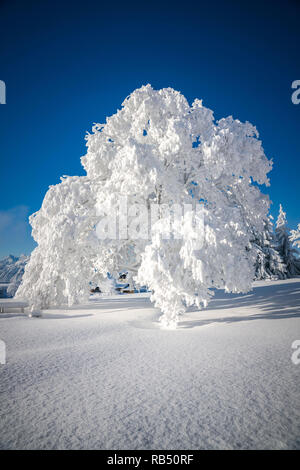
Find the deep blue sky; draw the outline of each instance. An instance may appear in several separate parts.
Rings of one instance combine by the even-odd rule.
[[[79,157],[85,153],[84,134],[90,130],[93,122],[104,122],[106,116],[114,113],[128,94],[141,85],[149,83],[155,88],[172,87],[180,91],[192,102],[195,97],[203,98],[204,105],[214,110],[216,119],[230,115],[243,121],[248,120],[257,126],[267,157],[275,159],[269,192],[273,202],[271,213],[276,216],[280,201],[287,212],[289,224],[293,228],[300,219],[299,201],[300,149],[300,106],[291,103],[291,82],[300,78],[300,30],[299,26],[300,6],[299,1],[189,1],[113,2],[89,1],[32,1],[0,0],[0,79],[7,83],[7,104],[0,107],[0,255],[29,253],[34,245],[26,219],[29,214],[39,209],[48,186],[59,182],[59,176],[84,174]]]

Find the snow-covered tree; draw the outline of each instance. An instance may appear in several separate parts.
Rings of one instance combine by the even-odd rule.
[[[274,235],[272,216],[269,216],[264,222],[264,226],[262,232],[255,232],[253,239],[251,242],[257,253],[255,265],[255,279],[261,280],[264,279],[285,279],[287,275],[287,269],[280,254],[277,250]]]
[[[161,320],[164,325],[168,327],[176,326],[179,316],[183,314],[188,306],[206,307],[213,294],[212,288],[224,288],[226,292],[248,292],[251,288],[251,283],[254,273],[253,265],[254,261],[253,253],[245,251],[245,247],[249,240],[249,234],[242,222],[238,208],[228,207],[212,212],[201,206],[195,215],[191,212],[173,222],[173,237],[168,238],[169,219],[163,219],[156,223],[153,229],[152,243],[146,247],[138,274],[139,283],[149,284],[153,292],[151,299],[164,314]]]
[[[300,249],[300,225],[299,223],[296,230],[291,230],[290,239],[290,240],[294,246],[298,246]]]
[[[269,199],[260,192],[258,185],[269,184],[267,177],[272,165],[265,156],[256,128],[250,124],[228,117],[215,122],[212,111],[204,107],[197,98],[191,107],[184,96],[170,88],[155,91],[149,84],[133,92],[124,102],[121,110],[107,119],[105,124],[96,124],[87,138],[88,152],[81,160],[87,175],[79,178],[67,178],[59,185],[50,188],[41,209],[31,220],[34,236],[39,245],[35,251],[25,272],[23,283],[18,292],[43,306],[64,302],[78,302],[85,295],[92,276],[105,276],[108,271],[115,277],[123,269],[127,269],[129,280],[133,277],[141,284],[147,284],[152,291],[152,299],[161,310],[165,324],[173,325],[190,304],[205,305],[211,296],[213,287],[222,288],[232,292],[245,292],[250,289],[254,271],[254,251],[244,249],[249,245],[252,227],[259,231],[268,211]],[[167,220],[162,209],[166,207],[171,210],[174,205],[194,204],[198,210],[195,217],[171,214],[178,237],[165,238]],[[141,207],[150,209],[154,203],[158,205],[158,220],[152,224],[152,232],[143,222],[135,224]],[[108,230],[106,238],[99,236],[98,229],[105,215],[117,230],[119,237],[114,237]],[[120,206],[120,201],[128,205],[127,220],[120,221],[125,212]],[[115,213],[120,217],[115,221]]]
[[[287,223],[286,214],[283,210],[281,203],[280,205],[279,214],[276,223],[276,227],[275,232],[276,234],[277,248],[287,268],[287,276],[292,277],[296,275],[300,275],[300,261],[297,255],[297,252],[295,248],[293,248],[290,237],[289,229]]]
[[[30,260],[26,266],[22,283],[17,292],[16,296],[28,299],[34,309],[45,308],[66,303],[70,305],[87,299],[89,295],[89,282],[97,278],[97,273],[93,267],[96,254],[97,245],[93,236],[94,225],[97,221],[95,206],[95,198],[89,180],[85,177],[63,177],[61,183],[50,187],[44,199],[41,209],[36,213],[30,216],[30,223],[32,227],[32,235],[38,245],[31,255]]]

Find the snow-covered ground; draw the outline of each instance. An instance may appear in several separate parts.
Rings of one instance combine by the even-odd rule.
[[[293,340],[300,339],[300,278],[287,281],[256,282],[253,292],[246,295],[229,295],[219,292],[206,310],[189,312],[176,331],[162,330],[157,323],[158,314],[145,294],[108,297],[74,308],[45,311],[43,318],[28,318],[20,313],[5,313],[0,316],[0,338],[7,343],[7,364],[0,366],[0,447],[6,449],[95,449],[163,449],[300,448],[300,365],[295,365],[291,360]]]

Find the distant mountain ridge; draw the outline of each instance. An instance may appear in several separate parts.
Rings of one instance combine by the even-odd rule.
[[[19,257],[12,255],[10,255],[0,260],[0,287],[1,289],[1,284],[5,284],[1,290],[0,288],[0,297],[13,297],[17,289],[21,282],[24,272],[25,267],[31,256],[21,255]]]

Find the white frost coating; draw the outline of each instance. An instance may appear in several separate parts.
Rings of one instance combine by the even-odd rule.
[[[95,124],[87,139],[88,152],[81,160],[88,176],[65,178],[60,184],[49,189],[40,211],[29,219],[33,227],[33,235],[38,244],[26,269],[22,284],[17,293],[39,307],[47,307],[55,304],[80,302],[88,293],[88,283],[95,278],[125,269],[142,284],[146,283],[153,290],[152,299],[162,311],[164,324],[172,327],[190,304],[205,305],[211,296],[211,287],[224,287],[227,291],[244,292],[250,289],[254,271],[252,250],[248,248],[252,229],[261,230],[268,211],[269,201],[252,182],[269,185],[267,174],[272,166],[265,156],[255,128],[249,122],[243,123],[230,117],[214,122],[213,111],[206,109],[198,99],[190,106],[184,96],[170,88],[156,91],[148,85],[134,91],[124,102],[121,110],[107,119],[105,124]],[[201,233],[194,233],[191,220],[175,220],[176,230],[183,235],[182,239],[163,240],[164,224],[159,220],[153,229],[153,240],[99,240],[95,238],[96,210],[104,204],[111,210],[126,196],[129,204],[144,204],[148,207],[153,203],[171,205],[201,202],[203,208],[199,212],[204,219]],[[200,236],[203,245],[200,249],[196,236]]]

